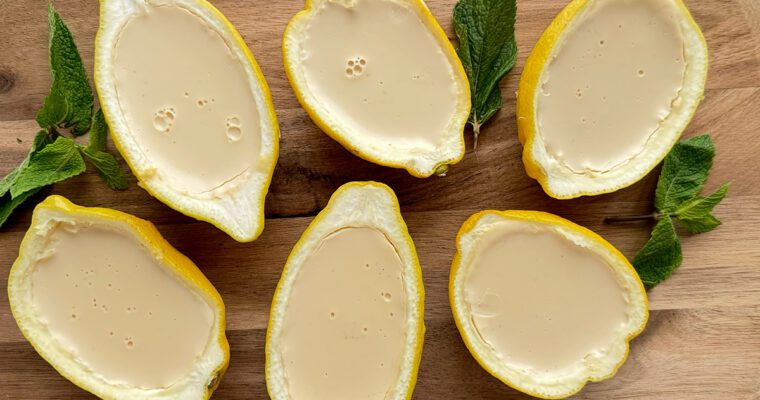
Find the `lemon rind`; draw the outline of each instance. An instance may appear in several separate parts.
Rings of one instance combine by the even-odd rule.
[[[411,400],[421,359],[425,328],[424,323],[424,289],[421,269],[414,244],[401,215],[398,201],[392,189],[381,183],[369,182],[352,182],[342,185],[332,196],[327,205],[314,219],[305,230],[289,255],[273,297],[266,337],[265,354],[265,372],[268,393],[273,400],[290,400],[277,342],[288,300],[297,274],[304,261],[322,239],[331,232],[344,227],[368,226],[381,231],[394,246],[404,265],[404,280],[408,308],[407,327],[408,331],[399,380],[387,400]]]
[[[574,173],[547,153],[541,137],[536,128],[536,99],[542,76],[550,58],[554,54],[556,45],[561,43],[566,30],[577,17],[581,17],[586,5],[594,0],[573,0],[557,15],[541,36],[528,57],[519,84],[516,108],[519,141],[523,144],[523,162],[527,174],[538,181],[546,193],[553,198],[565,199],[609,193],[630,186],[643,178],[661,162],[686,128],[693,117],[702,99],[707,77],[708,61],[708,48],[702,32],[682,0],[672,0],[681,11],[680,25],[684,39],[687,67],[681,92],[678,98],[681,103],[673,107],[670,114],[664,121],[664,128],[657,135],[650,138],[641,152],[629,160],[605,173]]]
[[[568,397],[578,392],[589,382],[595,382],[611,378],[627,359],[631,341],[643,331],[648,320],[648,301],[645,289],[632,265],[622,253],[596,233],[570,221],[552,214],[536,211],[507,211],[485,210],[472,215],[461,227],[456,237],[456,254],[452,263],[449,284],[449,299],[456,326],[468,350],[483,369],[509,387],[538,398],[549,399],[560,399]],[[603,257],[611,264],[619,281],[622,276],[629,305],[629,320],[623,341],[614,345],[619,348],[620,356],[612,368],[606,371],[589,371],[578,376],[579,379],[569,383],[556,382],[555,388],[540,384],[519,382],[514,377],[530,378],[530,374],[518,373],[509,370],[497,357],[490,354],[494,351],[479,338],[468,315],[463,290],[465,276],[463,264],[471,262],[479,236],[492,224],[506,220],[513,220],[547,225],[570,240],[591,250]]]
[[[96,37],[94,78],[100,103],[109,126],[114,144],[143,188],[154,197],[175,210],[193,218],[210,223],[240,242],[249,242],[258,238],[264,229],[264,208],[265,200],[279,155],[279,127],[270,91],[262,72],[247,44],[233,25],[222,13],[206,0],[174,0],[171,4],[191,12],[219,33],[226,42],[232,40],[232,44],[228,43],[230,49],[239,59],[248,77],[261,120],[261,150],[259,156],[258,168],[229,196],[215,199],[193,198],[182,192],[169,187],[151,165],[149,161],[131,135],[122,113],[110,109],[109,104],[119,107],[111,71],[108,66],[113,55],[113,45],[118,33],[138,6],[129,0],[100,0],[100,24]],[[112,22],[113,14],[117,14]]]
[[[225,306],[219,293],[193,262],[169,244],[150,222],[116,210],[102,208],[77,206],[62,196],[52,195],[37,205],[33,213],[31,225],[21,243],[18,257],[11,268],[8,280],[8,296],[12,314],[24,336],[39,354],[44,359],[64,377],[77,386],[104,399],[161,399],[189,398],[208,399],[219,384],[229,365],[229,345],[225,333],[226,321]],[[24,280],[28,280],[34,255],[30,253],[39,237],[37,228],[47,220],[72,220],[114,224],[133,235],[151,251],[154,257],[177,277],[202,296],[213,307],[215,319],[209,343],[199,364],[204,368],[195,370],[185,378],[202,378],[202,382],[185,381],[180,385],[175,384],[167,388],[157,389],[143,389],[111,384],[89,371],[59,348],[54,339],[44,333],[45,328],[34,315],[33,307],[26,300]]]
[[[467,123],[471,107],[471,96],[468,78],[454,47],[428,8],[422,0],[391,0],[411,6],[442,48],[454,70],[455,79],[459,87],[459,102],[448,128],[445,142],[441,144],[432,152],[428,152],[427,157],[423,154],[410,152],[400,157],[392,156],[388,153],[402,153],[398,148],[388,152],[387,142],[385,147],[377,145],[356,145],[356,138],[349,130],[340,127],[340,123],[335,121],[319,106],[319,102],[309,91],[306,81],[297,70],[299,51],[298,38],[318,5],[328,0],[306,0],[304,9],[298,12],[289,22],[284,32],[282,45],[283,59],[286,74],[297,99],[314,123],[325,133],[355,155],[365,160],[379,165],[406,170],[411,175],[418,178],[426,178],[443,170],[446,166],[456,164],[463,159],[465,152],[464,129]]]

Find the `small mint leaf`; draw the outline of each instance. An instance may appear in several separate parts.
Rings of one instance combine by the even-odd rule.
[[[725,198],[729,185],[727,182],[712,194],[706,197],[698,196],[686,201],[676,209],[674,213],[680,224],[691,233],[696,234],[711,231],[721,224],[720,220],[713,216],[711,213],[715,206]]]
[[[104,115],[101,109],[98,109],[93,115],[91,125],[89,131],[89,142],[87,148],[91,150],[105,151],[107,142],[108,128]]]
[[[705,182],[710,171],[715,153],[715,148],[710,136],[706,134],[679,141],[665,158],[657,186],[655,197],[655,208],[664,213],[671,213],[680,205],[699,194]]]
[[[32,147],[26,158],[22,161],[20,165],[3,178],[0,182],[0,197],[4,196],[15,182],[19,174],[28,164],[31,156],[42,149],[53,141],[52,136],[47,132],[49,131],[43,129],[37,133],[33,141]]]
[[[21,204],[29,198],[41,190],[41,188],[36,188],[38,189],[33,189],[18,196],[12,198],[10,194],[3,195],[0,199],[0,228],[4,224],[15,209]]]
[[[126,176],[116,160],[112,155],[106,152],[89,148],[89,146],[82,150],[82,152],[93,165],[101,178],[103,179],[110,188],[117,190],[125,190],[128,186],[128,182]]]
[[[49,61],[52,78],[52,84],[50,92],[43,105],[36,117],[38,123],[42,128],[57,127],[71,128],[71,133],[75,135],[85,134],[89,128],[94,99],[87,75],[72,35],[70,31],[52,5],[49,4],[48,14],[49,30]]]
[[[472,109],[468,121],[473,125],[476,136],[480,129],[501,106],[501,98],[499,82],[514,66],[517,54],[517,47],[515,36],[516,0],[460,0],[454,8],[453,19],[455,32],[459,40],[458,54],[469,80],[471,93]]]
[[[10,190],[12,197],[15,198],[29,191],[55,183],[80,174],[86,170],[84,160],[78,150],[76,144],[73,140],[60,136],[53,144],[48,145],[42,150],[31,155],[28,164],[18,175]]]
[[[652,232],[649,240],[642,249],[638,252],[633,261],[633,264],[640,277],[642,282],[649,288],[653,287],[660,283],[670,276],[682,263],[682,255],[681,246],[675,230],[673,222],[669,215],[664,215],[657,223]]]

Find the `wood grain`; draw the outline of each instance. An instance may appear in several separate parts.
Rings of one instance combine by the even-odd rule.
[[[239,244],[211,226],[182,216],[148,196],[131,177],[129,191],[113,193],[91,172],[40,193],[35,201],[54,191],[82,205],[113,207],[153,221],[168,240],[197,263],[222,294],[228,309],[228,335],[232,348],[231,367],[214,399],[266,399],[263,349],[269,304],[285,258],[312,216],[324,206],[335,188],[348,181],[371,179],[386,182],[396,190],[422,262],[426,289],[426,342],[415,399],[521,399],[527,397],[506,387],[479,368],[464,348],[451,318],[446,289],[455,233],[469,214],[482,209],[535,209],[554,212],[596,230],[630,257],[646,241],[651,224],[602,225],[605,215],[649,212],[656,174],[614,194],[568,201],[550,200],[523,171],[514,119],[514,94],[522,65],[536,39],[566,0],[519,0],[517,33],[520,51],[516,69],[502,82],[504,106],[482,134],[477,152],[472,151],[443,178],[415,179],[400,171],[376,166],[357,159],[318,130],[298,104],[285,77],[280,54],[281,34],[288,19],[303,6],[301,1],[215,0],[214,4],[236,25],[258,60],[272,90],[282,132],[281,155],[267,201],[267,222],[263,237],[251,244]],[[633,342],[631,357],[613,380],[588,385],[575,399],[760,399],[760,163],[760,35],[760,3],[756,0],[688,0],[687,4],[705,33],[710,49],[710,71],[705,99],[686,134],[711,132],[719,149],[708,190],[729,179],[732,183],[729,197],[716,211],[725,224],[713,233],[683,238],[684,264],[671,279],[650,292],[652,315],[645,333]],[[36,128],[34,116],[49,88],[45,0],[0,0],[0,175],[8,172],[25,156]],[[6,296],[0,296],[0,399],[86,399],[93,398],[63,379],[25,342],[11,316]],[[98,5],[95,0],[59,0],[54,3],[74,34],[88,71],[92,71],[93,40],[97,26]],[[22,206],[0,233],[0,286],[6,287],[8,271],[31,216],[32,204]],[[429,7],[452,38],[450,12],[456,0],[428,0]]]

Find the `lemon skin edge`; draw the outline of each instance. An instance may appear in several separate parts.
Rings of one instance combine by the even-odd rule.
[[[516,103],[516,115],[519,141],[523,144],[523,162],[525,170],[528,176],[538,181],[544,191],[551,197],[562,200],[575,198],[583,196],[591,196],[613,192],[632,185],[641,180],[665,158],[667,152],[661,155],[648,171],[629,183],[614,185],[604,190],[592,191],[579,191],[574,194],[563,195],[553,192],[549,186],[546,172],[542,166],[533,158],[532,149],[537,132],[535,118],[536,112],[535,108],[534,95],[538,89],[541,75],[544,67],[548,61],[553,49],[569,24],[587,4],[590,0],[573,0],[555,17],[536,43],[525,63],[518,87],[518,93]],[[687,22],[698,35],[707,61],[707,43],[698,25],[682,0],[672,0],[677,4]],[[699,102],[689,112],[689,121],[693,118]],[[680,134],[675,136],[669,145],[670,149],[679,139]],[[701,81],[704,88],[707,77],[707,67]]]
[[[508,219],[542,223],[549,225],[559,226],[578,233],[602,246],[621,260],[625,262],[626,267],[634,276],[639,277],[635,269],[621,252],[611,244],[593,231],[556,215],[539,211],[529,211],[511,210],[505,211],[485,210],[474,214],[467,219],[458,232],[456,238],[456,253],[452,263],[449,282],[449,300],[457,329],[471,355],[485,371],[509,387],[516,390],[534,397],[550,400],[555,399],[564,399],[581,391],[588,382],[598,382],[613,377],[628,358],[630,347],[630,342],[644,330],[649,318],[649,305],[645,287],[638,278],[637,281],[644,300],[642,306],[645,312],[645,316],[640,326],[634,331],[628,334],[625,340],[625,354],[610,374],[598,379],[588,379],[580,384],[577,390],[558,396],[546,396],[526,390],[504,378],[495,371],[491,370],[475,350],[470,340],[466,335],[461,320],[465,318],[460,313],[454,302],[455,278],[461,265],[461,256],[460,241],[462,237],[473,229],[478,221],[487,214],[494,214]]]
[[[315,124],[326,134],[354,155],[372,163],[392,168],[403,169],[416,178],[427,178],[434,174],[439,168],[459,163],[464,157],[464,151],[457,157],[443,161],[436,166],[431,174],[426,174],[421,171],[400,163],[382,161],[362,151],[339,133],[333,130],[329,126],[318,114],[295,84],[293,68],[293,62],[289,59],[287,49],[287,38],[293,35],[294,28],[305,20],[313,11],[314,0],[306,0],[304,8],[295,15],[288,23],[283,34],[282,49],[285,72],[289,82],[298,101]],[[466,96],[467,114],[471,112],[471,95],[469,81],[456,51],[445,33],[423,1],[419,0],[407,0],[415,9],[425,25],[441,46],[443,46],[453,65],[456,73],[463,82],[468,82],[464,87],[463,97]],[[460,147],[465,148],[464,131],[459,137]]]
[[[60,195],[51,195],[36,206],[33,213],[31,227],[40,220],[39,213],[42,209],[52,210],[70,216],[84,216],[128,225],[138,239],[143,243],[149,244],[152,253],[161,255],[161,263],[163,267],[169,267],[185,281],[191,283],[193,287],[201,290],[213,300],[215,314],[220,320],[220,330],[215,333],[219,339],[217,343],[223,352],[224,358],[223,363],[215,369],[212,375],[214,379],[214,386],[206,388],[205,399],[209,399],[213,393],[218,387],[229,366],[230,350],[225,332],[226,322],[225,306],[219,293],[206,277],[191,260],[174,248],[159,232],[152,223],[129,214],[112,209],[96,207],[86,207],[77,205]],[[60,374],[75,385],[88,392],[92,393],[89,387],[78,381],[65,370],[59,369],[56,364],[44,356],[36,342],[31,341],[26,328],[19,326],[22,333],[38,354]],[[10,276],[14,275],[16,269],[21,268],[20,264],[24,254],[20,253],[10,270]],[[32,239],[33,234],[28,230],[19,246],[21,250],[25,249],[26,242]],[[12,314],[16,314],[15,301],[9,301]]]
[[[302,239],[310,236],[312,228],[328,214],[333,208],[334,200],[350,189],[370,186],[383,189],[395,200],[392,211],[396,221],[404,233],[403,241],[412,248],[412,259],[415,275],[416,289],[420,295],[421,300],[416,306],[419,315],[417,332],[415,332],[417,347],[415,348],[413,370],[410,376],[410,384],[407,389],[405,399],[411,400],[417,380],[419,367],[421,361],[425,329],[424,322],[424,299],[425,291],[422,279],[422,272],[415,246],[400,212],[400,206],[393,190],[385,184],[373,181],[355,182],[345,183],[335,191],[328,202],[327,206],[310,222],[291,251],[284,267],[281,277],[286,276],[286,272],[291,268],[290,262],[292,256],[300,251]],[[269,372],[270,364],[271,322],[267,328],[265,340],[265,374]],[[269,321],[274,319],[274,303],[279,297],[285,281],[281,278],[275,290],[270,310]],[[269,380],[267,379],[267,391],[272,393],[274,389],[269,387]]]
[[[273,123],[273,136],[272,161],[263,187],[267,189],[262,191],[258,200],[261,210],[265,210],[265,201],[268,190],[279,155],[279,126],[273,104],[271,93],[261,70],[248,46],[232,23],[216,8],[206,0],[196,0],[200,6],[205,8],[221,21],[233,39],[236,45],[242,49],[251,68],[267,105],[267,110]],[[187,211],[181,206],[171,202],[145,185],[139,185],[153,197],[175,210],[194,219],[209,223],[226,233],[239,242],[250,242],[256,240],[263,231],[266,220],[262,212],[258,217],[257,230],[246,236],[235,235],[227,226],[208,217]],[[120,154],[126,154],[118,136],[112,132],[109,127],[110,136],[116,148]],[[136,177],[141,181],[141,176],[135,173],[136,169],[127,157],[122,157]],[[103,10],[105,9],[104,4],[113,0],[100,0],[100,21],[104,20]],[[94,61],[96,66],[103,62],[96,50]],[[93,76],[96,83],[99,79],[99,69],[95,67]],[[96,33],[95,43],[100,43],[101,28]],[[110,128],[109,113],[103,113]],[[98,92],[99,103],[103,109],[103,103]]]

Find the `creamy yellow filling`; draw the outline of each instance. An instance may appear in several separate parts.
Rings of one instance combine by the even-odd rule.
[[[402,275],[403,265],[395,249],[382,232],[372,228],[344,228],[326,236],[301,267],[292,288],[282,326],[281,351],[290,398],[294,400],[328,400],[385,399],[388,392],[394,387],[399,376],[406,336],[406,299]]]
[[[261,145],[260,120],[253,92],[242,63],[219,34],[192,12],[180,7],[167,5],[163,6],[147,6],[144,11],[130,18],[121,31],[114,50],[115,80],[119,104],[130,129],[145,156],[174,189],[194,194],[217,190],[245,175],[256,166]]]
[[[157,261],[147,248],[128,232],[103,226],[60,222],[55,224],[47,234],[45,249],[31,267],[32,301],[38,317],[50,332],[54,341],[86,367],[110,383],[150,389],[167,387],[187,376],[208,344],[215,318],[211,306]]]
[[[484,233],[465,278],[465,301],[470,310],[472,321],[482,340],[493,349],[497,356],[510,366],[548,373],[557,372],[570,369],[588,355],[603,351],[613,344],[627,321],[627,303],[623,289],[618,283],[610,266],[599,256],[587,249],[577,245],[550,228],[530,223],[508,221],[495,226]]]
[[[537,115],[540,134],[550,155],[575,172],[608,171],[641,153],[650,137],[657,135],[661,122],[668,116],[681,91],[686,68],[683,37],[678,18],[680,11],[674,1],[650,0],[591,0],[587,8],[569,28],[543,73],[541,90],[537,95]]]
[[[453,67],[429,29],[409,5],[390,0],[356,0],[344,2],[326,0],[317,9],[306,26],[301,60],[307,84],[316,99],[326,107],[332,118],[347,124],[347,129],[356,134],[389,142],[403,143],[424,148],[433,148],[440,144],[448,130],[457,102],[457,89]]]

